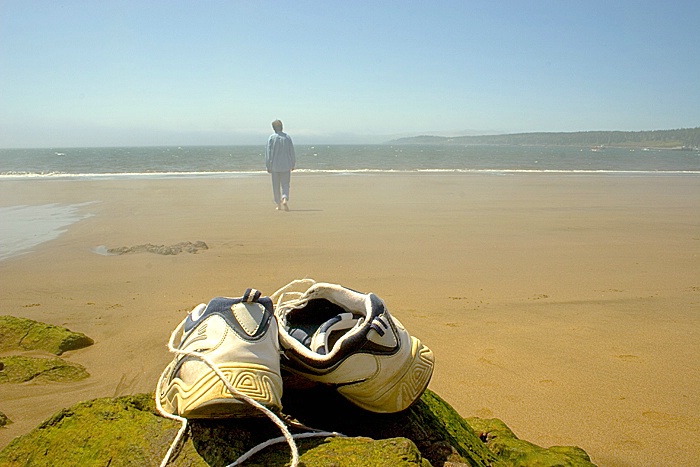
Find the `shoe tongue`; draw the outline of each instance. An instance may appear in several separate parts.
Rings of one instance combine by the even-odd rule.
[[[385,314],[375,317],[370,326],[370,330],[367,335],[367,340],[388,348],[393,348],[397,346],[398,342],[393,330],[388,322],[391,318]]]
[[[245,332],[250,336],[255,335],[259,328],[263,320],[264,314],[262,306],[256,303],[236,303],[231,307],[231,311],[237,321]]]
[[[339,337],[344,334],[357,325],[359,318],[354,317],[352,313],[341,313],[328,320],[317,329],[310,341],[310,349],[313,351],[322,355],[326,355],[331,352]]]
[[[191,311],[190,314],[191,319],[195,322],[199,320],[204,312],[206,308],[206,304],[202,303],[203,304],[200,304]]]

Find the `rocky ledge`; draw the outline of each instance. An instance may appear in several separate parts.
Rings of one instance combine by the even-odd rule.
[[[410,408],[398,414],[377,414],[358,409],[327,388],[317,388],[287,391],[284,397],[285,413],[307,426],[344,433],[347,437],[299,440],[301,466],[310,467],[416,466],[427,467],[503,467],[526,466],[549,467],[594,467],[585,451],[575,447],[553,447],[545,449],[518,439],[500,420],[464,419],[435,393],[428,391]],[[157,414],[151,393],[123,397],[91,400],[61,411],[27,434],[12,441],[0,454],[0,466],[86,465],[158,466],[181,425]],[[250,448],[265,440],[279,436],[279,430],[266,418],[218,420],[191,420],[189,434],[169,466],[226,466]],[[249,466],[286,466],[290,459],[289,448],[283,443],[266,448],[242,465]]]

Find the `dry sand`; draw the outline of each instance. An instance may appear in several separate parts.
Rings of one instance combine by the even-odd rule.
[[[500,417],[521,437],[541,445],[579,445],[601,466],[700,466],[700,178],[695,176],[527,175],[294,175],[289,213],[274,211],[267,177],[149,180],[45,180],[0,182],[0,206],[89,203],[80,209],[91,216],[72,225],[66,233],[27,254],[0,262],[0,312],[65,326],[93,337],[96,345],[63,356],[86,367],[92,376],[80,383],[0,385],[0,409],[15,422],[0,431],[0,448],[60,409],[89,398],[153,391],[159,373],[171,358],[165,346],[171,330],[193,306],[217,295],[239,296],[249,286],[268,294],[292,280],[306,276],[378,294],[410,330],[433,349],[438,363],[430,386],[465,416]],[[204,240],[210,249],[199,253],[165,256],[147,253],[102,257],[93,248]]]

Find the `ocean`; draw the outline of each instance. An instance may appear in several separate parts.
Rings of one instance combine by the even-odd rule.
[[[700,153],[693,151],[647,149],[534,146],[456,145],[309,145],[296,147],[298,172],[320,173],[426,172],[485,173],[560,173],[583,174],[587,173],[646,174],[700,174]],[[90,177],[95,178],[136,177],[157,178],[162,177],[233,176],[265,172],[264,159],[264,145],[252,146],[156,147],[19,149],[0,149],[0,179]]]

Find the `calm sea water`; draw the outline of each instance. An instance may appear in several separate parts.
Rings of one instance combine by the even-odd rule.
[[[471,172],[506,172],[639,173],[700,174],[700,153],[691,151],[653,150],[611,148],[595,151],[590,148],[558,147],[417,145],[413,146],[367,145],[321,145],[317,146],[296,146],[298,171],[315,173],[356,172],[418,172],[422,171]],[[256,146],[95,148],[0,149],[0,179],[28,177],[150,177],[228,175],[257,173],[264,172],[264,145]]]

